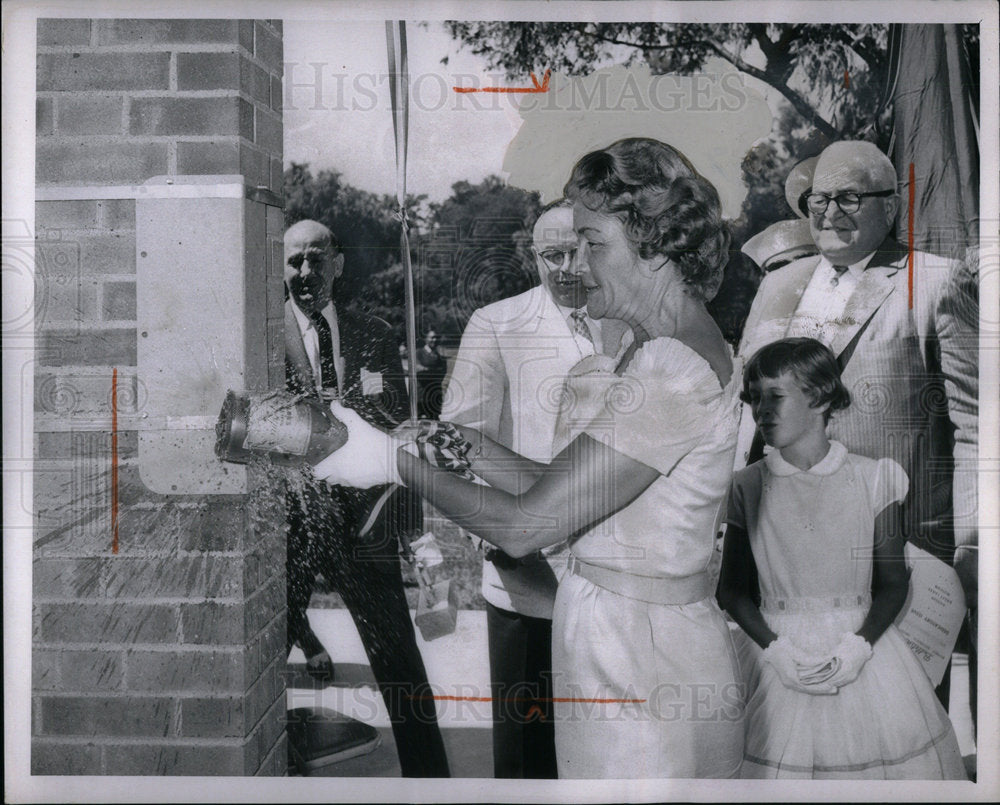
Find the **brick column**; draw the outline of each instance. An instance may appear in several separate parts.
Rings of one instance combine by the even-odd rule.
[[[282,192],[281,21],[268,20],[68,20],[39,20],[37,67],[36,336],[35,387],[32,723],[32,774],[106,774],[283,775],[287,767],[284,733],[284,539],[280,506],[250,513],[249,501],[267,498],[266,479],[250,475],[246,494],[153,494],[138,473],[137,438],[147,400],[137,369],[136,195],[144,182],[154,176],[241,174],[254,199]],[[264,356],[265,367],[244,367],[250,385],[283,384],[280,340],[280,209],[257,201],[246,201],[247,242],[238,244],[205,243],[206,255],[221,247],[242,249],[247,280],[259,285],[259,304],[233,295],[234,317],[268,317],[247,328],[246,354]],[[112,512],[111,395],[113,370],[117,371],[117,552],[113,544]]]

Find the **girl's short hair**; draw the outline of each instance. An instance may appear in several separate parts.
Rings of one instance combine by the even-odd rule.
[[[578,161],[564,190],[567,199],[580,202],[589,209],[614,216],[622,221],[626,235],[641,258],[667,257],[678,266],[682,279],[705,300],[711,300],[721,283],[723,269],[728,262],[729,230],[722,218],[719,196],[714,186],[700,175],[681,152],[658,140],[647,138],[628,138],[588,154]]]
[[[812,407],[818,407],[830,403],[823,417],[827,422],[834,411],[845,409],[851,404],[850,393],[840,379],[841,370],[832,351],[820,342],[811,338],[797,337],[783,339],[766,345],[753,354],[744,370],[741,398],[745,403],[750,403],[749,392],[751,383],[775,378],[786,372],[792,374],[809,399]]]

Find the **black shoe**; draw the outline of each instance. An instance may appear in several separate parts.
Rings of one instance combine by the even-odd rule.
[[[329,653],[307,623],[305,634],[296,642],[306,658],[306,672],[315,680],[330,683],[334,678],[334,666]]]
[[[333,682],[335,674],[332,660],[328,652],[324,649],[323,651],[316,655],[307,658],[306,665],[306,672],[315,680],[329,683]]]

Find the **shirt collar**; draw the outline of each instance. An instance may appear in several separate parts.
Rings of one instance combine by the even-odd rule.
[[[870,253],[859,261],[848,266],[848,270],[854,277],[859,279],[877,252],[877,250]],[[833,265],[827,257],[822,256],[822,260],[826,266],[833,270]]]
[[[601,322],[590,317],[587,311],[586,305],[579,308],[574,308],[561,305],[553,301],[571,330],[572,330],[574,325],[573,313],[578,310],[583,312],[586,321],[592,333],[597,338],[601,332]]]
[[[297,304],[293,300],[291,304],[292,310],[300,328],[300,332],[304,333],[309,329],[315,327],[309,316],[301,310]],[[336,311],[332,302],[328,302],[321,312],[331,325],[331,327],[335,325],[337,321]]]
[[[788,476],[799,473],[821,476],[831,475],[839,469],[846,458],[848,452],[844,444],[831,439],[829,449],[824,458],[805,471],[797,467],[783,459],[779,450],[771,450],[764,458],[765,464],[771,473],[778,476]]]
[[[572,316],[577,310],[581,310],[587,318],[588,322],[593,321],[587,313],[586,305],[579,308],[568,307],[557,303],[553,301],[553,302],[559,310],[564,318],[568,322],[572,320]]]

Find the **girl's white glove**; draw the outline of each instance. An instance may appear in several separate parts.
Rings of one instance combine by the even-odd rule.
[[[873,654],[872,646],[862,637],[854,633],[849,632],[844,634],[840,642],[834,650],[834,658],[839,667],[836,673],[828,679],[828,684],[839,688],[856,680],[864,666]]]
[[[391,483],[403,485],[397,469],[397,449],[400,445],[386,433],[369,424],[354,411],[335,401],[330,404],[330,411],[347,427],[348,439],[346,443],[314,466],[313,470],[315,477],[333,485],[349,486],[364,489]]]
[[[801,674],[815,667],[815,663],[812,658],[807,657],[785,636],[779,636],[776,640],[772,641],[762,653],[762,660],[774,669],[783,685],[790,689],[814,695],[834,694],[837,689],[828,682],[808,683],[802,680]]]

